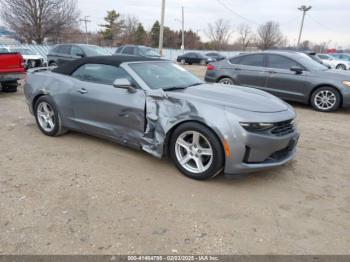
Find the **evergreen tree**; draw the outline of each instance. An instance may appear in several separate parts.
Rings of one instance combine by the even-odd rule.
[[[145,44],[146,40],[147,34],[142,24],[143,23],[139,23],[135,32],[135,44],[141,45]]]
[[[105,29],[100,31],[100,32],[105,40],[110,40],[112,44],[117,38],[121,33],[124,27],[124,21],[120,18],[120,14],[115,11],[116,10],[110,10],[112,11],[107,11],[107,15],[104,19],[106,23],[107,24],[99,25]]]
[[[158,47],[159,43],[160,26],[159,20],[158,22],[157,20],[153,25],[150,33],[151,43],[152,47]]]

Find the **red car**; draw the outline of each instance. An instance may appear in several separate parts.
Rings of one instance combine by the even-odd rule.
[[[18,80],[24,78],[25,72],[24,61],[22,56],[18,53],[12,53],[8,52],[6,48],[0,48],[0,88],[4,92],[17,92]]]

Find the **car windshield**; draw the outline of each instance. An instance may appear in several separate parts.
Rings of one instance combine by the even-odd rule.
[[[13,49],[13,52],[18,52],[22,55],[36,55],[36,53],[29,49]]]
[[[93,45],[89,45],[84,47],[84,51],[86,52],[87,56],[108,56],[112,54],[108,52],[108,51],[101,47]]]
[[[161,56],[160,53],[159,53],[155,50],[151,48],[143,47],[141,47],[140,50],[141,55],[151,57],[159,57]]]
[[[299,53],[298,56],[298,62],[308,69],[311,70],[317,71],[321,71],[328,70],[328,67],[325,66],[314,60],[307,55],[302,53]]]
[[[200,79],[195,76],[180,66],[169,62],[149,62],[145,63],[133,63],[129,65],[141,78],[151,89],[162,89],[185,88],[194,85],[203,83]]]
[[[4,48],[0,48],[0,53],[9,53],[8,49]]]

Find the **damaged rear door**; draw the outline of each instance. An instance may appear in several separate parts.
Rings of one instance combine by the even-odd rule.
[[[113,82],[118,78],[127,78],[132,80],[128,73],[121,68],[109,65],[95,64],[85,64],[76,71],[72,75],[76,80],[72,95],[72,102],[74,106],[74,119],[81,129],[94,134],[111,138],[129,146],[136,147],[140,147],[142,136],[143,138],[145,123],[145,92],[141,89],[137,89],[136,93],[129,93],[127,89],[113,87]]]

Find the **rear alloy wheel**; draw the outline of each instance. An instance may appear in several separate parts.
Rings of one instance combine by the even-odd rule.
[[[234,85],[234,83],[232,79],[230,78],[224,78],[220,79],[218,83],[226,85]]]
[[[311,103],[314,109],[318,111],[327,112],[329,112],[337,110],[340,106],[341,98],[339,92],[335,89],[331,87],[324,87],[317,89],[312,95],[311,99]]]
[[[220,142],[214,133],[209,129],[201,124],[189,122],[177,127],[172,136],[170,148],[170,154],[178,169],[185,175],[193,179],[202,180],[208,179],[214,177],[222,171],[224,163],[224,154]]]
[[[41,96],[36,103],[35,108],[35,117],[39,128],[45,135],[50,136],[58,136],[66,132],[66,129],[63,128],[61,124],[61,120],[59,116],[58,112],[54,104],[50,98],[46,96]]]
[[[336,66],[336,69],[341,70],[346,70],[346,66],[344,64],[340,64]]]
[[[181,62],[182,65],[185,65],[186,63],[185,59],[182,59]]]

